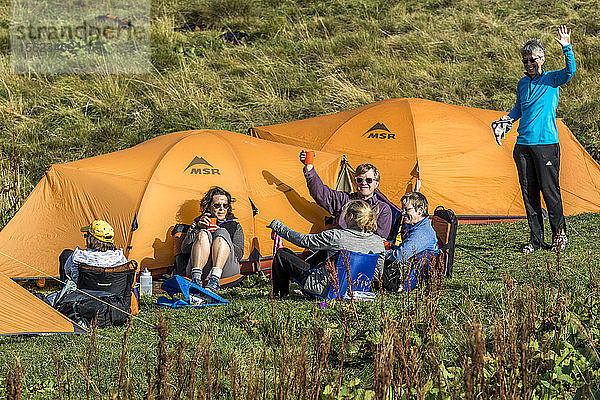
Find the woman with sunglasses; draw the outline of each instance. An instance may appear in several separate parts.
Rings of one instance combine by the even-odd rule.
[[[202,214],[193,221],[182,243],[182,251],[191,254],[187,269],[187,275],[197,282],[207,278],[206,288],[216,293],[220,288],[220,278],[227,278],[240,273],[240,266],[239,262],[243,255],[244,245],[244,235],[241,225],[237,222],[232,210],[233,199],[229,192],[219,187],[212,187],[204,196],[201,201]]]

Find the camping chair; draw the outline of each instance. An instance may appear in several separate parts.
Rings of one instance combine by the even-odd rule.
[[[191,254],[182,253],[181,248],[183,240],[188,230],[190,225],[182,224],[176,224],[172,230],[171,233],[173,240],[174,253],[175,257],[174,262],[173,271],[175,275],[185,276],[188,262]]]
[[[439,251],[435,252],[427,250],[419,253],[410,258],[408,262],[410,265],[407,279],[403,278],[402,283],[397,280],[398,275],[391,269],[386,271],[388,281],[395,282],[386,288],[394,292],[399,291],[409,291],[415,288],[419,282],[429,280],[433,274],[437,274],[447,277],[451,276],[453,263],[458,221],[453,211],[442,206],[438,206],[430,219],[437,236]],[[434,271],[430,268],[433,267]]]
[[[137,262],[132,261],[119,266],[104,268],[78,264],[79,275],[77,282],[77,290],[69,289],[73,287],[67,284],[59,294],[54,298],[52,306],[80,326],[87,329],[96,321],[97,327],[101,328],[109,326],[116,326],[125,324],[129,316],[139,313],[139,307],[137,299],[132,290],[135,280],[135,276],[137,269]]]
[[[194,307],[203,307],[217,305],[226,305],[229,303],[217,294],[203,288],[199,285],[179,275],[174,275],[163,283],[161,287],[169,296],[162,296],[157,299],[157,304],[171,308]],[[184,297],[175,297],[180,294]]]
[[[341,250],[338,254],[337,260],[335,265],[333,271],[329,271],[326,266],[322,266],[312,269],[306,273],[305,278],[303,283],[296,281],[302,288],[304,292],[322,299],[343,299],[346,297],[353,297],[356,292],[369,292],[375,271],[379,255],[380,254],[372,253],[367,254],[345,250]]]
[[[133,286],[136,281],[135,276],[138,265],[134,259],[127,263],[119,266],[106,268],[83,265],[79,265],[79,274],[77,282],[77,288],[83,290],[102,291],[111,293],[121,297],[126,308],[130,310],[130,313],[136,315],[139,311],[139,307],[137,298],[133,292]]]
[[[451,277],[455,250],[455,243],[457,232],[458,221],[453,211],[442,206],[439,206],[435,209],[434,214],[431,218],[432,225],[436,233],[438,240],[438,245],[440,252],[437,258],[436,267],[440,273],[447,277]]]

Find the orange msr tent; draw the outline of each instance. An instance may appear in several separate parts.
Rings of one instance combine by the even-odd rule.
[[[345,154],[353,168],[363,162],[371,162],[381,171],[380,192],[397,205],[402,195],[417,188],[426,195],[432,205],[443,205],[454,210],[462,221],[472,219],[481,221],[524,216],[525,214],[512,153],[516,138],[517,123],[500,148],[496,143],[490,127],[490,123],[506,113],[453,105],[421,99],[391,99],[374,103],[349,111],[281,124],[250,128],[250,134],[267,140],[307,147],[312,149]],[[600,211],[600,167],[587,153],[562,121],[557,119],[561,149],[561,189],[565,213],[569,215],[583,212]]]
[[[2,290],[2,296],[0,296],[0,335],[26,334],[49,333],[73,333],[77,330],[79,332],[84,332],[82,328],[77,328],[70,320],[33,295],[6,276],[0,273],[0,290]]]
[[[125,150],[86,159],[51,166],[17,213],[0,233],[0,272],[12,278],[58,276],[58,256],[63,249],[86,246],[79,228],[96,219],[105,219],[115,228],[115,245],[126,248],[127,258],[137,260],[142,268],[157,269],[173,265],[173,242],[171,231],[176,223],[191,223],[200,212],[200,199],[210,187],[217,185],[227,189],[236,199],[233,209],[244,230],[245,240],[244,259],[252,255],[263,258],[272,256],[272,242],[266,219],[278,218],[294,229],[304,232],[323,230],[326,212],[315,204],[309,194],[298,158],[300,148],[262,140],[238,133],[210,130],[201,130],[166,134]],[[321,153],[315,162],[324,182],[335,185],[341,162],[341,155]],[[251,201],[262,215],[254,215]]]

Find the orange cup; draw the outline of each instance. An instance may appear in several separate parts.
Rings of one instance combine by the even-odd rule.
[[[217,218],[210,218],[210,222],[208,226],[206,226],[206,229],[210,231],[210,232],[214,232],[218,227],[217,222]]]
[[[304,164],[307,165],[313,165],[315,153],[314,151],[306,151],[305,149],[305,159]]]
[[[391,247],[391,242],[390,242],[386,240],[384,240],[384,246],[386,250],[389,250]]]

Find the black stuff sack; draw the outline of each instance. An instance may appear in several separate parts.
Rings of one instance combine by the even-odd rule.
[[[60,312],[77,324],[86,329],[90,327],[93,320],[97,315],[97,326],[100,328],[111,326],[119,326],[125,324],[128,318],[128,311],[129,306],[122,297],[109,292],[86,290],[77,290],[63,296],[54,307]]]

